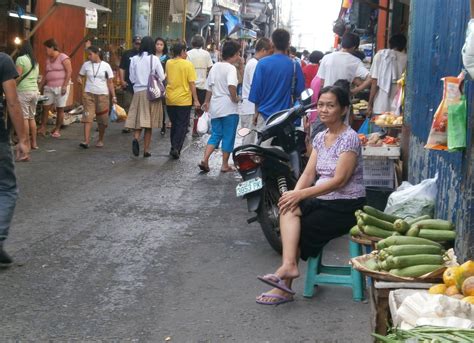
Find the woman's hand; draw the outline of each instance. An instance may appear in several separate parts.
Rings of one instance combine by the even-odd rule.
[[[208,112],[209,108],[209,103],[205,102],[204,102],[201,108],[204,112]]]
[[[112,98],[112,102],[113,104],[117,104],[117,100],[116,96],[113,96]]]
[[[61,89],[61,95],[64,96],[67,92],[67,87],[66,86],[62,86]]]
[[[298,208],[300,202],[303,200],[302,193],[300,190],[295,190],[291,191],[284,192],[280,199],[278,205],[280,210],[280,214],[284,214],[288,212],[289,211],[293,211],[297,208]]]
[[[194,102],[194,107],[196,108],[200,108],[201,104],[200,106],[200,103],[198,99],[195,99]]]

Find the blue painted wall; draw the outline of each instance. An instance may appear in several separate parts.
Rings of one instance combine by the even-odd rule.
[[[446,76],[458,76],[462,67],[461,49],[464,43],[466,29],[470,16],[469,0],[411,0],[411,6],[408,55],[409,59],[407,76],[406,123],[409,130],[409,151],[408,174],[410,182],[415,183],[439,173],[437,208],[437,217],[452,220],[456,223],[458,234],[455,250],[461,259],[474,258],[474,213],[473,202],[474,186],[473,182],[474,154],[471,144],[473,133],[473,123],[472,118],[474,94],[474,83],[470,81],[467,89],[469,118],[468,151],[454,153],[428,150],[424,149],[430,129],[433,116],[442,98],[443,85],[440,79]]]

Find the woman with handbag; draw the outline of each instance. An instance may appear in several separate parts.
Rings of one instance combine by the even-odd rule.
[[[87,48],[89,61],[85,62],[81,67],[78,78],[78,83],[83,85],[83,78],[86,79],[83,96],[83,104],[85,111],[82,120],[84,124],[84,141],[79,144],[81,148],[85,149],[89,148],[90,134],[94,118],[95,118],[98,125],[99,133],[99,137],[95,147],[100,148],[104,146],[104,136],[109,120],[109,92],[112,97],[112,102],[115,104],[117,100],[113,83],[114,74],[110,65],[106,62],[102,61],[100,49],[94,45]]]
[[[150,146],[153,128],[161,128],[163,119],[163,110],[161,98],[164,94],[163,82],[165,78],[164,72],[159,58],[154,54],[155,48],[155,44],[153,38],[148,36],[142,39],[139,54],[135,56],[131,59],[129,76],[133,86],[134,93],[129,111],[127,120],[125,124],[125,128],[129,128],[134,130],[134,138],[132,142],[132,151],[134,156],[139,156],[140,151],[139,142],[142,130],[144,130],[144,149],[143,157],[151,157]],[[157,88],[151,89],[150,79],[156,83],[160,83],[161,94],[156,94]]]
[[[25,131],[26,136],[29,137],[30,149],[38,149],[37,140],[37,130],[35,118],[39,91],[38,83],[39,67],[34,55],[31,44],[27,41],[25,41],[19,51],[19,56],[16,60],[16,66],[19,76],[17,80],[17,91],[23,114]]]

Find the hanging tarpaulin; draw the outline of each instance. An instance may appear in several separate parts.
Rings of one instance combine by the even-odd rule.
[[[85,27],[88,28],[93,29],[97,29],[98,27],[98,20],[97,9],[95,8],[86,8],[85,11]]]
[[[242,24],[239,17],[238,17],[234,15],[228,11],[224,11],[224,13],[223,14],[226,20],[225,25],[227,29],[227,35],[229,36],[241,28],[242,28]]]

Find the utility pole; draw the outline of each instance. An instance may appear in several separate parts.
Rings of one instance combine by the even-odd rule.
[[[186,23],[187,5],[187,0],[183,0],[183,24],[182,31],[183,41],[186,42]]]

